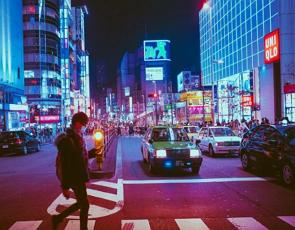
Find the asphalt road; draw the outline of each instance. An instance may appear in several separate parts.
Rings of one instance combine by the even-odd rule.
[[[163,171],[156,175],[150,175],[147,171],[147,165],[143,163],[140,150],[140,139],[136,137],[120,137],[117,152],[117,168],[115,177],[109,180],[94,180],[88,186],[88,193],[91,206],[90,214],[89,229],[177,229],[295,229],[295,194],[295,189],[286,188],[272,178],[270,173],[249,173],[242,170],[239,158],[235,157],[222,157],[212,158],[205,156],[199,175],[193,175],[188,171]],[[67,201],[60,196],[59,184],[56,178],[54,164],[56,151],[53,145],[44,145],[40,153],[34,153],[24,156],[0,157],[0,229],[50,229],[50,213],[58,212],[65,208]],[[76,229],[78,213],[72,215],[72,220],[66,220],[61,224],[60,229]]]

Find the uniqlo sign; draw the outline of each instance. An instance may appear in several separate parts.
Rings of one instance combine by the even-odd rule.
[[[279,29],[265,35],[264,40],[264,58],[265,64],[269,64],[280,60],[280,46],[279,33]]]

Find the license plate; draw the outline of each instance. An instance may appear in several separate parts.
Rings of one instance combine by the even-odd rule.
[[[184,166],[184,162],[180,161],[176,161],[176,166]]]
[[[8,148],[8,145],[3,145],[2,148]]]

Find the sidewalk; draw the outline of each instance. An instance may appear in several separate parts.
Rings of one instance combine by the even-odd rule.
[[[110,178],[114,176],[116,168],[116,158],[117,148],[118,138],[116,135],[112,141],[108,150],[106,153],[106,156],[104,160],[102,170],[98,171],[96,160],[95,158],[89,160],[89,168],[90,178],[93,179]],[[94,144],[91,136],[86,138],[87,146],[89,151],[92,147],[93,149]]]

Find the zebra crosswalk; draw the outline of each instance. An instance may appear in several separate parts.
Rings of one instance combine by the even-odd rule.
[[[108,229],[135,230],[145,230],[168,229],[191,230],[199,229],[197,230],[222,229],[227,229],[250,230],[258,230],[275,229],[271,224],[267,225],[265,223],[261,223],[260,221],[253,217],[232,217],[228,218],[195,218],[171,219],[155,219],[125,219],[121,220],[121,225],[114,222],[114,226],[108,226]],[[37,230],[44,224],[42,220],[37,220],[33,221],[19,221],[14,223],[8,230]],[[295,229],[295,216],[277,216],[276,218],[280,223],[280,229]],[[68,220],[63,230],[78,230],[80,224],[79,220]],[[91,230],[99,229],[99,220],[88,220],[88,229]],[[224,227],[217,226],[213,226],[208,219],[209,219],[213,222],[218,219],[223,221],[227,221],[228,223],[227,227],[223,226]],[[277,229],[278,225],[276,222],[276,229]],[[50,226],[47,226],[47,228],[50,229]]]

